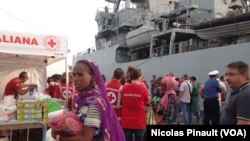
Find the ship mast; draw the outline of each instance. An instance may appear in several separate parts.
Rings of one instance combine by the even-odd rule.
[[[118,11],[121,0],[117,0],[114,7],[114,12],[117,12]]]

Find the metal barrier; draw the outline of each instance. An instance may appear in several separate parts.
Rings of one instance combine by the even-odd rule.
[[[42,141],[45,141],[46,139],[46,132],[47,128],[45,124],[41,122],[37,121],[33,121],[31,122],[18,122],[4,123],[0,123],[0,132],[8,132],[7,136],[9,137],[9,141],[12,141],[13,133],[14,130],[27,130],[27,141],[31,141],[29,140],[30,134],[30,130],[33,129],[37,129],[42,128],[43,133],[42,134]]]

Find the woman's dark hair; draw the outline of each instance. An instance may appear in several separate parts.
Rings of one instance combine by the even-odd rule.
[[[129,66],[127,72],[128,77],[132,80],[136,80],[137,79],[142,75],[140,70],[137,69],[131,66]]]
[[[65,71],[62,75],[61,79],[61,83],[66,83],[66,73]],[[72,72],[69,72],[68,75],[69,78],[69,82],[70,84],[73,80],[73,76]]]
[[[54,80],[53,81],[57,82],[60,81],[61,83],[61,78],[63,77],[59,74],[55,74],[50,77]]]
[[[124,74],[124,71],[120,68],[116,68],[118,69],[115,69],[113,74],[113,78],[118,79],[119,79],[123,78]]]
[[[48,77],[47,80],[47,82],[48,84],[53,81],[52,77]]]
[[[126,78],[124,77],[122,77],[120,81],[121,85],[124,85],[126,82]]]

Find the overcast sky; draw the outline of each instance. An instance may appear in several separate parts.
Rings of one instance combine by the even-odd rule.
[[[51,34],[64,35],[68,37],[68,47],[71,51],[69,57],[71,62],[72,54],[76,54],[77,52],[82,51],[90,47],[95,47],[94,36],[97,32],[97,25],[95,21],[95,16],[97,9],[106,5],[104,0],[0,0],[0,30],[15,32],[21,32],[35,34]],[[60,73],[63,72],[64,67],[60,68],[65,63],[57,63],[57,65],[50,66],[48,71],[48,75],[52,74],[56,72]]]

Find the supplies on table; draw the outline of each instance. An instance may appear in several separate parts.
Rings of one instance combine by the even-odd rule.
[[[26,100],[24,101],[29,100],[37,100],[41,101],[47,99],[51,99],[51,96],[47,95],[48,94],[39,93],[38,91],[34,91],[34,92],[31,93],[33,94],[28,93],[22,96],[19,96],[19,99],[17,100],[21,101]]]
[[[40,93],[35,93],[33,96],[35,100],[41,100],[39,101],[51,99],[51,96],[46,94]]]
[[[49,114],[49,113],[62,110],[66,109],[66,102],[65,100],[57,99],[51,98],[53,99],[49,99],[42,101],[44,102],[43,115],[43,119],[46,123],[48,122]]]
[[[17,101],[17,120],[20,121],[42,121],[43,117],[42,113],[43,105],[43,101],[31,100],[25,100],[21,101]]]
[[[55,99],[46,99],[42,100],[23,100],[17,101],[17,120],[20,121],[41,121],[45,123],[46,125],[48,122],[48,113],[52,111],[56,111],[61,109],[65,109],[66,107],[66,102],[65,100]]]
[[[16,107],[15,100],[13,99],[4,98],[4,100],[0,102],[0,123],[3,122],[8,122],[14,119],[15,119],[16,112],[17,108]]]

